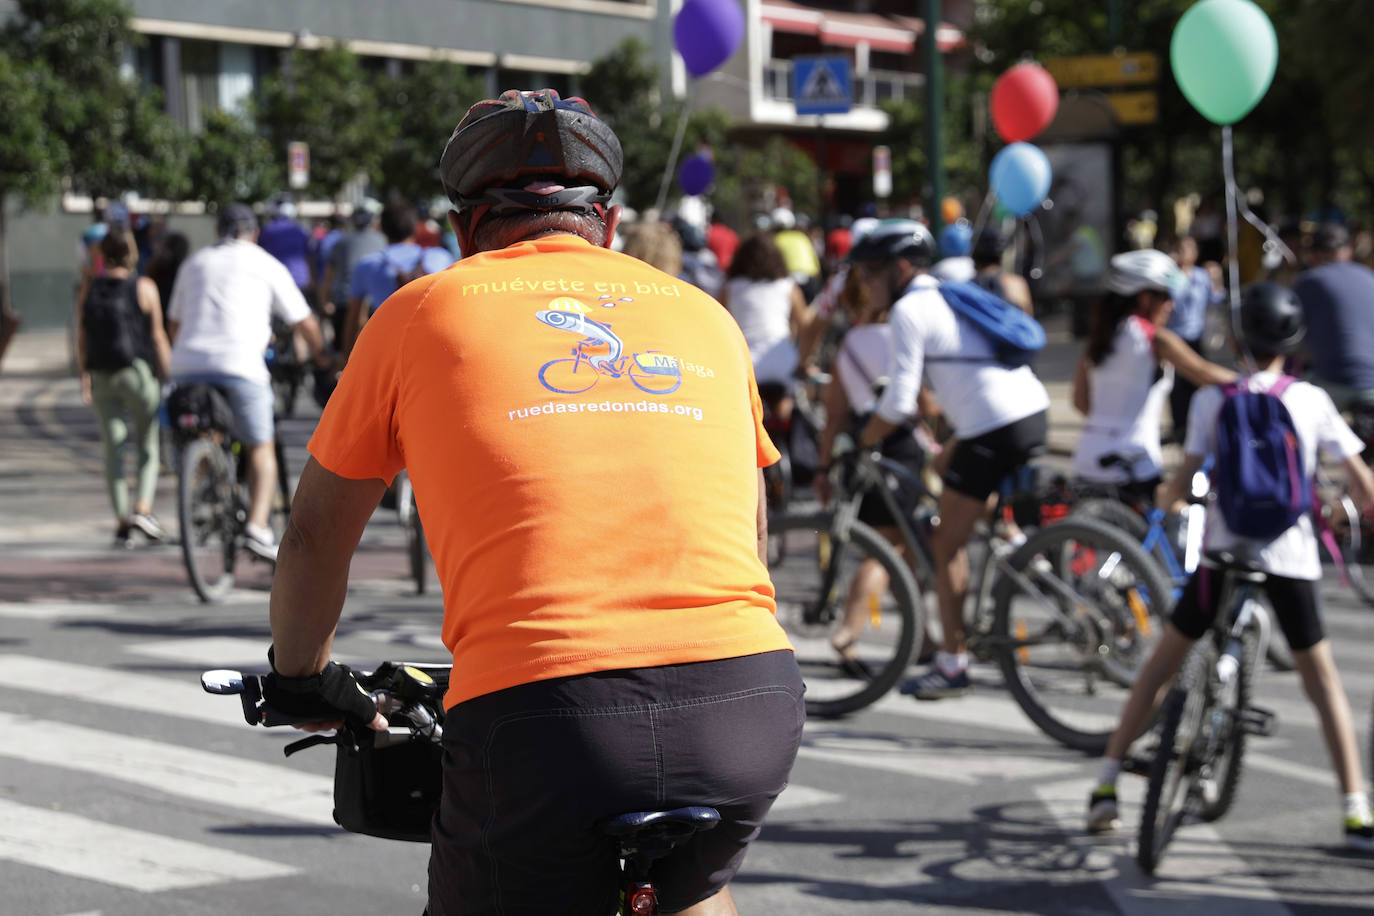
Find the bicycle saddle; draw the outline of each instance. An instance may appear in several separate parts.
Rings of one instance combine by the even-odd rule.
[[[1252,581],[1263,581],[1267,574],[1254,559],[1228,551],[1219,550],[1205,552],[1204,559],[1208,564],[1221,569],[1231,570]]]
[[[697,832],[714,827],[720,821],[720,814],[716,809],[704,806],[691,806],[665,811],[648,811],[632,812],[607,818],[598,825],[600,832],[611,837],[623,839],[650,836],[676,842]]]

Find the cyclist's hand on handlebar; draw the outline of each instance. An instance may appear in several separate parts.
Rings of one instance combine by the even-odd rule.
[[[388,723],[378,710],[372,698],[357,680],[348,666],[330,662],[320,673],[306,677],[288,677],[278,674],[273,663],[272,671],[263,678],[262,688],[263,698],[267,705],[286,717],[297,720],[296,727],[310,732],[342,727],[344,720],[361,723],[374,730],[387,730]],[[269,663],[274,660],[269,650]]]

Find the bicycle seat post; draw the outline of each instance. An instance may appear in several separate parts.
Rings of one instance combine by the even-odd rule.
[[[658,912],[657,892],[648,877],[651,864],[667,855],[677,844],[698,832],[710,829],[720,821],[717,809],[703,806],[690,806],[671,810],[632,812],[609,818],[599,824],[599,832],[618,841],[620,857],[624,862],[624,912],[650,914]]]

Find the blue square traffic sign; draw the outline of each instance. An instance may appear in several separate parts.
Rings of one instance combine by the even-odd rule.
[[[847,113],[852,105],[852,86],[849,58],[842,56],[827,56],[800,56],[793,59],[792,93],[797,115]]]

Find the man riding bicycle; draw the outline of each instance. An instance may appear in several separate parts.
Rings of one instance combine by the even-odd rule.
[[[1011,368],[998,361],[993,341],[943,300],[936,280],[927,274],[937,248],[929,229],[917,221],[899,219],[882,222],[853,247],[848,258],[860,275],[871,303],[878,307],[894,302],[889,319],[892,337],[890,380],[860,437],[860,446],[873,447],[916,414],[923,371],[956,435],[939,502],[939,525],[933,530],[932,547],[943,639],[934,667],[901,688],[919,699],[937,699],[967,693],[969,686],[963,614],[970,576],[965,548],[977,521],[986,514],[988,499],[1007,476],[1045,446],[1049,395],[1029,367]]]
[[[433,822],[428,913],[606,913],[614,907],[617,849],[595,827],[605,817],[639,809],[708,804],[720,809],[722,823],[677,847],[653,872],[666,912],[735,914],[727,886],[791,770],[804,718],[800,672],[775,614],[774,594],[762,556],[767,532],[760,467],[779,458],[764,431],[746,343],[728,313],[691,285],[610,249],[620,212],[607,204],[623,170],[620,141],[582,100],[515,90],[474,106],[458,124],[440,162],[464,261],[404,286],[366,323],[312,441],[282,548],[271,600],[274,669],[263,690],[270,705],[325,722],[352,718],[386,725],[347,669],[327,662],[347,583],[349,558],[387,482],[404,467],[413,483],[444,594],[443,638],[454,659],[445,705],[443,802]]]
[[[277,548],[274,534],[268,525],[277,473],[272,388],[264,354],[272,335],[272,318],[280,318],[302,335],[318,365],[326,363],[320,326],[286,267],[256,244],[258,225],[253,210],[241,203],[224,206],[218,217],[219,242],[198,251],[181,266],[168,309],[168,332],[172,340],[170,371],[177,383],[207,383],[223,389],[233,410],[236,432],[248,451],[250,503],[244,541],[251,553],[275,561]]]

